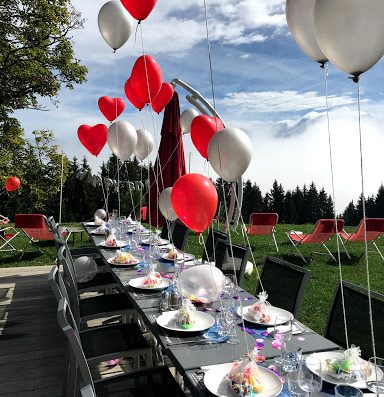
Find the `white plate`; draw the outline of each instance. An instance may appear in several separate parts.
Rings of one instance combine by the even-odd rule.
[[[86,225],[84,226],[91,227],[97,227],[102,225],[99,224],[95,224],[95,222],[88,222],[84,224]]]
[[[141,241],[141,244],[146,245],[158,245],[156,246],[166,245],[170,243],[170,241],[165,239],[159,239],[161,240],[157,243],[152,243],[151,239],[145,239]]]
[[[216,396],[221,397],[237,397],[238,395],[233,392],[230,387],[226,377],[232,368],[233,363],[226,363],[224,364],[216,365],[206,372],[204,379],[204,384],[209,391]],[[265,367],[259,366],[258,367],[261,379],[264,384],[264,392],[257,393],[257,397],[274,397],[281,393],[283,385],[279,377],[274,373]]]
[[[173,259],[168,257],[168,253],[165,253],[161,255],[161,258],[167,261],[175,262],[179,261],[183,259],[183,254],[179,252],[177,256],[177,258]],[[185,254],[186,259],[191,255]]]
[[[134,266],[138,264],[142,261],[142,259],[136,258],[136,261],[129,263],[130,264],[124,263],[119,263],[113,262],[114,257],[111,258],[107,259],[107,262],[112,265],[117,266],[127,267]]]
[[[275,325],[276,317],[279,316],[284,316],[289,317],[293,319],[294,318],[293,314],[283,309],[278,308],[273,306],[268,306],[268,314],[270,315],[271,319],[269,322],[265,322],[265,323],[254,320],[248,313],[249,308],[253,305],[249,305],[251,306],[244,306],[243,309],[243,317],[246,321],[260,325],[269,326],[273,326]],[[237,312],[241,317],[241,308],[238,308]],[[282,321],[281,324],[283,323]]]
[[[138,277],[140,278],[131,279],[128,284],[132,287],[143,290],[150,291],[154,291],[166,289],[170,284],[170,280],[168,279],[162,278],[161,284],[155,287],[148,287],[143,285],[143,284],[145,277]]]
[[[105,236],[106,234],[106,232],[104,232],[98,231],[98,232],[94,230],[95,231],[91,231],[90,234],[97,236]]]
[[[353,386],[357,388],[366,388],[366,381],[364,380],[352,381],[340,380],[324,372],[325,366],[325,360],[328,359],[338,358],[342,356],[343,353],[338,351],[339,352],[329,352],[313,353],[307,357],[318,357],[321,361],[323,370],[322,379],[327,382],[336,385],[343,384],[347,384]],[[312,367],[310,363],[309,363],[308,367],[313,373],[318,374],[318,372],[314,369],[312,364]],[[382,372],[379,367],[377,372],[380,379],[381,380],[383,376]],[[372,374],[368,378],[368,380],[375,380],[375,375],[372,371]],[[373,365],[372,368],[373,371]]]
[[[129,245],[129,242],[127,241],[122,240],[118,240],[116,241],[117,245],[115,246],[110,246],[106,244],[106,241],[100,243],[100,246],[104,248],[117,249],[125,247]]]
[[[184,329],[180,327],[180,326],[176,324],[176,317],[177,311],[168,311],[170,312],[165,312],[156,319],[157,324],[161,327],[169,330],[181,332],[198,332],[206,330],[213,326],[216,320],[209,314],[204,312],[197,311],[193,311],[191,315],[195,321],[195,323],[192,327],[188,329]]]

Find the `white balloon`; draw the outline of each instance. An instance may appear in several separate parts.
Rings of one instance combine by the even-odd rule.
[[[337,67],[350,75],[357,76],[366,71],[378,62],[384,53],[384,0],[316,0],[314,14],[314,20],[315,36],[320,47],[329,60]]]
[[[133,29],[133,18],[125,8],[120,1],[109,1],[102,6],[98,15],[98,24],[101,35],[107,43],[112,49],[116,50],[123,46],[130,36]]]
[[[196,109],[187,109],[182,112],[182,113],[180,117],[180,123],[181,129],[184,134],[190,133],[191,124],[193,119],[200,114]]]
[[[315,61],[321,63],[326,62],[327,58],[323,53],[320,48],[315,37],[314,30],[314,14],[315,0],[286,0],[286,17],[289,29],[296,43],[307,55]]]
[[[171,197],[172,187],[168,187],[161,192],[158,199],[159,207],[160,210],[162,214],[166,219],[171,221],[175,221],[178,217],[174,211],[172,205],[171,201]]]
[[[141,129],[137,129],[137,145],[135,150],[135,154],[138,159],[143,160],[148,157],[148,156],[151,152],[153,150],[154,144],[154,140],[152,134],[146,130]]]
[[[120,160],[125,161],[129,159],[134,152],[136,148],[137,142],[137,135],[136,130],[133,125],[128,122],[119,120],[111,124],[108,130],[108,136],[107,138],[108,144],[112,151]]]
[[[221,270],[211,265],[203,264],[205,265],[198,265],[185,269],[179,276],[179,283],[183,296],[190,299],[191,297],[198,298],[203,303],[208,303],[217,301],[221,294],[225,285],[225,277]]]
[[[240,178],[247,169],[252,159],[252,144],[247,134],[239,128],[224,128],[216,133],[210,140],[208,148],[208,159],[212,167],[219,176],[228,182],[233,182]]]
[[[99,218],[104,220],[106,217],[106,211],[103,209],[99,209],[95,211],[94,216],[95,217],[99,217]]]
[[[95,276],[97,272],[97,265],[94,259],[90,257],[84,256],[77,258],[74,262],[74,267],[76,279],[79,282],[87,282],[93,279]]]

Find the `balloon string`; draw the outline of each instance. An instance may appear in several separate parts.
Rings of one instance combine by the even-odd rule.
[[[208,55],[210,75],[211,91],[212,93],[213,107],[216,114],[216,108],[215,95],[213,73],[211,50],[208,22],[208,17],[206,0],[203,0],[204,4],[205,25],[206,29],[206,35]],[[233,247],[231,233],[230,228],[228,228],[228,233],[230,253],[232,257],[232,266],[234,275],[234,279],[235,291],[238,291],[239,288],[236,275],[236,268],[234,260]],[[228,210],[225,195],[224,183],[223,178],[219,178],[221,179],[221,185],[224,199],[225,211],[226,219],[229,224],[228,214]],[[247,350],[248,354],[250,353],[247,337],[244,331],[244,337]],[[243,305],[241,299],[240,300],[241,313],[243,313]],[[220,170],[222,169],[221,165],[220,150],[219,151],[219,156]],[[245,330],[244,317],[242,317],[242,325]],[[216,124],[216,131],[217,129],[217,122]]]
[[[358,77],[357,79],[357,95],[358,115],[359,137],[360,162],[361,178],[361,196],[363,217],[364,235],[365,259],[367,284],[368,300],[369,314],[370,330],[374,360],[376,366],[376,350],[374,330],[373,317],[371,295],[370,274],[369,270],[368,247],[367,237],[366,222],[365,188],[364,178],[363,155],[362,131],[361,124],[361,118],[360,95],[360,85]],[[377,372],[376,374],[376,382],[377,380]]]
[[[127,163],[124,163],[127,176],[128,185],[129,187],[129,192],[131,201],[132,209],[134,206],[134,202],[133,198],[132,189],[131,183],[134,183],[130,181],[129,177],[129,173],[127,165]]]
[[[321,66],[324,72],[324,87],[325,93],[326,111],[327,125],[328,139],[329,155],[330,163],[331,183],[333,203],[334,218],[336,230],[337,255],[338,261],[339,276],[340,280],[341,296],[343,316],[344,325],[344,329],[346,341],[347,348],[349,348],[349,343],[347,322],[346,313],[344,294],[344,290],[342,268],[341,262],[340,247],[340,238],[337,221],[336,204],[335,186],[334,179],[333,156],[332,145],[332,138],[330,124],[329,104],[328,81],[328,76],[329,72],[328,65],[325,61]]]

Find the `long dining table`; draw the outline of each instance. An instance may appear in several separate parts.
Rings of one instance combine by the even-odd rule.
[[[183,378],[185,384],[193,395],[197,397],[209,397],[213,396],[205,387],[203,379],[205,372],[216,365],[233,362],[241,359],[257,342],[255,336],[245,331],[240,325],[235,327],[239,344],[219,343],[210,343],[202,337],[202,333],[177,333],[173,331],[168,331],[157,324],[156,320],[162,313],[160,309],[161,291],[135,289],[127,284],[131,279],[145,276],[141,270],[131,266],[115,266],[107,261],[116,255],[117,249],[113,248],[105,248],[99,245],[105,241],[105,237],[91,234],[94,227],[89,226],[84,222],[84,228],[118,283],[134,306],[146,327],[156,339],[162,350],[168,357]],[[320,335],[295,319],[294,324],[296,331],[292,337],[292,342],[301,347],[304,355],[319,352],[340,350],[339,346]],[[267,360],[261,365],[267,365],[273,363],[273,359],[280,355],[280,351],[272,346],[272,338],[266,338],[263,342],[260,352]],[[164,275],[172,277],[178,269],[173,262],[168,262],[158,259],[156,271]],[[238,293],[244,306],[251,305],[256,298],[239,287]],[[214,303],[209,307],[199,307],[196,309],[207,311],[215,318],[219,303]],[[198,266],[199,262],[191,260],[184,263],[184,267]],[[264,327],[260,327],[261,332]]]

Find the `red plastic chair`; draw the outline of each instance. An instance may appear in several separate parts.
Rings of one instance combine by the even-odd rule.
[[[251,213],[249,221],[250,225],[247,229],[247,233],[253,236],[268,235],[272,235],[273,241],[275,245],[277,253],[279,252],[278,247],[275,236],[275,227],[278,222],[278,213]]]
[[[147,222],[147,219],[148,207],[146,206],[142,207],[141,207],[140,211],[141,219],[142,222]]]
[[[54,240],[54,236],[52,231],[48,227],[47,219],[44,215],[40,214],[16,214],[15,217],[15,228],[21,229],[21,230],[29,240],[33,247],[37,249],[40,253],[44,253],[35,243],[35,241],[49,241]],[[26,252],[24,249],[22,255]]]
[[[366,229],[366,238],[364,233],[364,219],[362,219],[356,229],[353,233],[349,234],[343,230],[339,234],[341,243],[349,259],[350,257],[349,253],[346,247],[346,243],[353,242],[365,242],[365,237],[367,241],[372,243],[379,255],[384,261],[384,257],[375,242],[384,232],[384,218],[365,218]]]
[[[299,245],[312,244],[319,244],[323,246],[327,252],[328,255],[331,256],[334,261],[337,261],[333,255],[325,244],[328,240],[335,236],[343,230],[344,223],[344,219],[337,219],[337,226],[334,219],[321,219],[317,221],[317,222],[312,232],[307,234],[297,231],[291,231],[286,233],[290,241],[293,245],[298,253],[305,263],[307,262],[301,253],[298,248]],[[314,252],[314,253],[323,254],[323,253]]]

